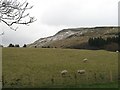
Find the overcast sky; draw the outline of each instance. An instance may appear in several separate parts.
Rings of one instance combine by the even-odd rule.
[[[40,38],[41,38],[53,35],[59,31],[66,28],[86,27],[97,26],[109,26],[118,25],[118,1],[120,0],[26,0],[32,5],[34,5],[34,7],[30,10],[29,11],[31,15],[32,16],[36,16],[34,17],[38,20],[37,21],[31,24],[29,25],[31,26],[20,25],[17,31],[14,31],[12,30],[7,26],[3,23],[0,23],[0,29],[3,31],[0,31],[0,32],[4,31],[5,34],[2,37],[2,41],[3,45],[7,45],[6,46],[11,43],[16,44],[21,44],[19,45],[27,44],[31,43]]]

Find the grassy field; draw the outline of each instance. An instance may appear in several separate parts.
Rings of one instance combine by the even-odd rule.
[[[118,69],[118,53],[101,50],[97,51],[87,50],[64,49],[49,49],[31,48],[3,48],[3,81],[4,87],[15,88],[28,88],[26,87],[33,88],[71,88],[69,87],[78,88],[92,88],[96,87],[101,88],[112,88],[117,87]],[[79,75],[76,70],[80,70],[82,69],[86,70],[86,74]],[[67,75],[63,76],[62,77],[61,73],[62,70],[66,70],[68,71]],[[83,58],[87,58],[89,62],[83,63],[83,62]]]

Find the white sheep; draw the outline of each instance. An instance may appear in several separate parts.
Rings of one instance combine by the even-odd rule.
[[[67,70],[63,70],[62,72],[61,70],[61,74],[62,76],[67,74],[69,72]]]
[[[88,59],[86,58],[84,59],[83,60],[84,63],[88,61]]]
[[[115,51],[118,53],[120,51]]]
[[[85,74],[86,71],[84,70],[77,70],[77,73],[80,74]]]

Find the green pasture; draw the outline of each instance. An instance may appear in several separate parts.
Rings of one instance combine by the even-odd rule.
[[[3,87],[6,88],[80,88],[91,88],[95,87],[102,88],[117,88],[118,70],[118,54],[117,52],[113,52],[101,50],[89,50],[69,49],[53,49],[29,48],[3,48],[3,52],[2,63],[3,73],[2,71],[3,77]],[[79,74],[78,75],[77,70],[84,70],[87,72],[84,74]],[[62,70],[66,70],[69,72],[64,76],[62,76],[61,73]],[[85,63],[83,62],[83,58],[84,59],[86,58],[89,60]]]

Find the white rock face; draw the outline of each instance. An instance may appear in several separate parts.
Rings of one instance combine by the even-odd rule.
[[[44,38],[42,38],[27,46],[31,47],[35,47],[36,46],[41,47],[54,41],[61,40],[66,38],[70,36],[78,33],[82,35],[83,34],[82,30],[81,32],[79,31],[68,30],[64,31],[63,32],[61,31],[56,34],[53,36],[48,37]]]

